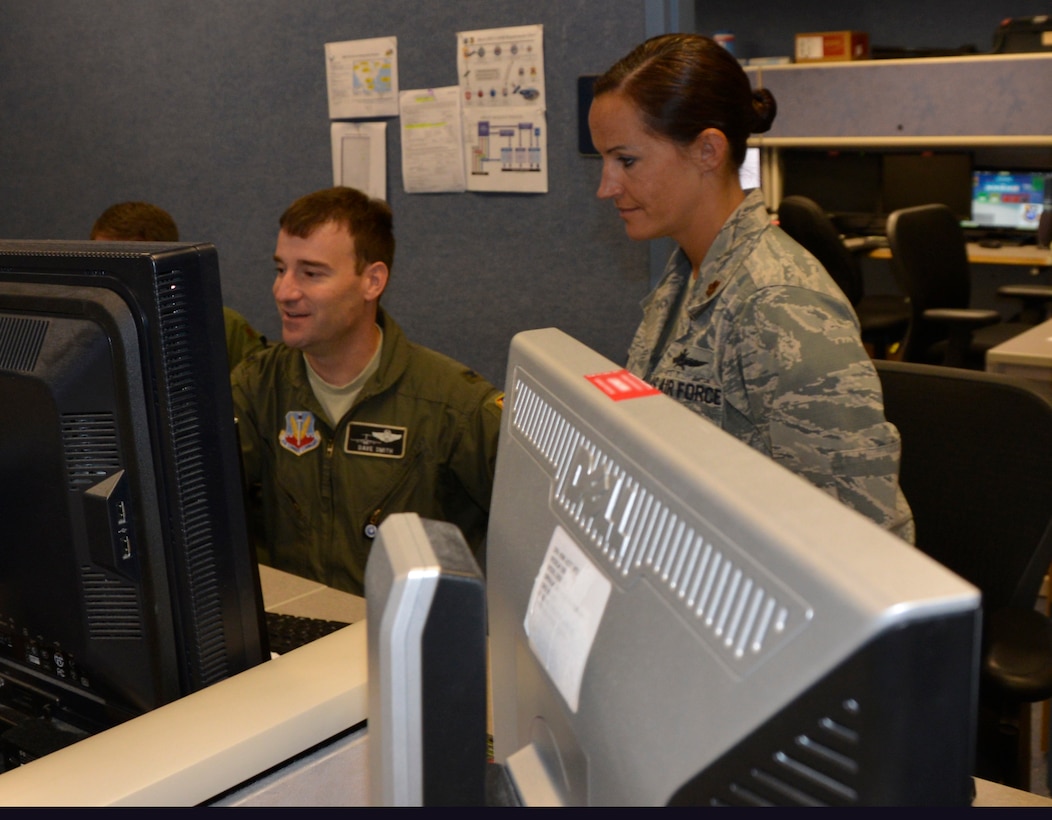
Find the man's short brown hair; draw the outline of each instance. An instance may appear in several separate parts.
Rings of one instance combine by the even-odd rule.
[[[350,187],[340,186],[309,193],[293,202],[280,217],[279,226],[287,234],[305,239],[318,228],[331,222],[346,228],[354,240],[359,272],[374,262],[383,262],[390,272],[393,265],[395,242],[393,231],[393,216],[388,203]]]

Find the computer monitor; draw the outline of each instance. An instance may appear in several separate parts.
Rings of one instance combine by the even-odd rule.
[[[739,178],[740,184],[743,190],[747,190],[755,188],[761,188],[762,184],[761,163],[761,148],[749,145],[746,150],[745,160],[739,169]]]
[[[405,512],[390,514],[380,526],[368,560],[365,581],[368,632],[369,758],[370,804],[377,806],[481,806],[485,804],[486,744],[486,602],[482,571],[458,526]]]
[[[0,739],[5,768],[18,766],[267,660],[258,569],[248,543],[226,352],[217,253],[213,245],[0,240],[0,422],[6,431],[0,440]]]
[[[962,223],[970,219],[972,211],[972,158],[970,152],[936,152],[932,151],[910,152],[892,152],[883,155],[882,172],[882,209],[885,216],[899,209],[935,203],[946,205]]]
[[[966,226],[995,233],[1002,232],[1010,233],[1017,232],[1036,234],[1043,209],[1052,205],[1052,172],[1040,170],[1006,170],[976,168],[971,176],[971,217]]]
[[[487,591],[495,758],[521,804],[592,805],[734,804],[846,805],[970,803],[975,740],[980,616],[978,591],[916,549],[555,328],[520,332],[511,344],[487,547]]]
[[[797,195],[810,198],[829,214],[841,232],[851,234],[868,234],[883,228],[883,216],[881,212],[881,182],[882,162],[880,152],[857,150],[834,150],[788,149],[781,152],[782,196]]]

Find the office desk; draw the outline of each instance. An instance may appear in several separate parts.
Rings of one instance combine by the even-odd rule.
[[[1023,266],[1038,268],[1052,266],[1052,249],[1039,249],[1035,245],[1015,246],[1006,245],[998,248],[986,248],[975,242],[968,242],[967,249],[969,262],[977,264]],[[889,248],[876,248],[868,252],[869,258],[891,260],[891,252]]]
[[[204,804],[336,738],[345,745],[354,736],[364,737],[367,712],[367,637],[365,620],[358,620],[343,629],[143,715],[0,775],[0,806],[192,806]],[[364,610],[364,599],[261,566],[261,581],[266,605],[281,611],[349,621]],[[365,780],[352,777],[349,784],[305,776],[296,782],[310,787],[308,791],[282,790],[283,798],[303,801],[299,805],[365,804]]]
[[[1052,319],[1028,330],[989,350],[986,355],[985,369],[990,372],[1025,378],[1033,382],[1037,388],[1052,400]]]
[[[214,806],[271,807],[368,806],[368,734],[364,725],[368,704],[366,685],[367,651],[365,621],[361,620],[312,643],[105,732],[0,775],[0,806]],[[365,600],[262,566],[261,578],[267,609],[352,621],[364,608]],[[1052,806],[1049,798],[979,780],[974,806]]]

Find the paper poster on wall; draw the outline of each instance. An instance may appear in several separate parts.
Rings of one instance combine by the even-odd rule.
[[[462,109],[464,159],[467,189],[471,191],[495,191],[526,193],[546,193],[548,189],[546,102],[543,51],[543,25],[517,27],[457,33],[459,87]]]
[[[329,118],[334,120],[390,116],[398,116],[397,37],[379,38],[329,43],[325,43],[326,72],[329,107]]]
[[[546,109],[543,51],[543,25],[517,27],[463,32],[457,34],[458,42],[457,65],[464,108],[533,105]]]
[[[463,115],[465,163],[468,191],[497,191],[523,193],[547,193],[548,187],[547,133],[545,111],[537,108],[478,108],[465,110]]]
[[[380,122],[352,123],[335,122],[331,124],[331,135],[334,185],[354,187],[374,197],[386,200],[386,123]]]
[[[466,188],[461,133],[461,109],[458,86],[440,88],[404,91],[400,93],[401,151],[404,190],[409,193],[463,192]]]

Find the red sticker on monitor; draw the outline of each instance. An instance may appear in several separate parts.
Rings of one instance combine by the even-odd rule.
[[[611,398],[616,401],[636,398],[658,394],[660,391],[623,368],[623,370],[584,376],[591,382]]]

